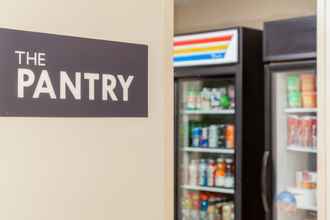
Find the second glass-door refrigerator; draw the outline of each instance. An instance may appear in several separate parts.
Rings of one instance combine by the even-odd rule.
[[[176,176],[175,180],[176,190],[175,214],[177,220],[247,220],[256,219],[260,220],[264,218],[261,195],[261,180],[262,158],[264,147],[264,80],[262,57],[262,31],[243,28],[234,28],[230,29],[175,36],[174,49],[175,83],[175,150]]]
[[[306,17],[264,23],[264,59],[266,63],[265,69],[266,97],[266,148],[264,153],[263,182],[263,203],[266,214],[267,220],[317,220],[317,214],[317,92],[316,81],[317,77],[316,64],[316,17]]]

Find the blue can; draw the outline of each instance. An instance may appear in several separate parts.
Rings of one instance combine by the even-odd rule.
[[[192,129],[192,147],[199,147],[200,145],[200,141],[202,130],[200,127],[196,127]]]

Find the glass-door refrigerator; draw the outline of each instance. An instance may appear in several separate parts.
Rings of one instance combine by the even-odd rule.
[[[317,220],[317,214],[317,132],[317,93],[316,80],[317,76],[316,63],[316,17],[306,17],[264,23],[264,59],[266,63],[265,69],[266,97],[266,148],[264,153],[263,182],[263,204],[267,215],[267,220]]]
[[[174,45],[175,87],[175,194],[175,220],[247,220],[264,218],[261,195],[261,180],[262,156],[264,149],[264,79],[262,57],[262,31],[243,28],[233,28],[222,30],[180,35],[175,37]]]

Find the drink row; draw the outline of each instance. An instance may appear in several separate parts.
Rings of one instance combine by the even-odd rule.
[[[233,85],[231,85],[227,87],[211,88],[204,88],[200,91],[193,89],[188,90],[188,93],[186,103],[186,108],[189,110],[201,110],[224,109],[234,109],[235,107],[235,89]]]
[[[218,158],[216,163],[213,159],[206,160],[206,159],[195,160],[191,160],[189,164],[188,173],[186,169],[183,173],[187,174],[184,181],[189,185],[193,186],[212,187],[230,188],[234,188],[235,183],[235,179],[234,174],[235,173],[233,159],[229,158],[226,159],[222,158]]]
[[[200,127],[193,127],[191,133],[192,131],[192,147],[214,148],[227,148],[231,149],[234,148],[235,128],[236,127],[232,124],[221,124],[217,125],[213,125]]]
[[[299,107],[308,108],[313,108],[317,107],[316,82],[316,78],[315,74],[301,74],[300,76],[296,75],[292,75],[288,76],[287,80],[288,90],[288,106],[294,108],[301,108]]]
[[[317,120],[316,116],[306,116],[292,115],[288,115],[288,121],[287,119],[288,127],[288,138],[287,140],[289,147],[290,145],[308,148],[315,148],[317,143]]]
[[[234,204],[230,201],[231,199],[224,196],[211,193],[186,192],[185,192],[184,193],[182,203],[182,214],[183,220],[234,220]]]

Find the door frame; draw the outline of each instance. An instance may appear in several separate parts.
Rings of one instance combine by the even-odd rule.
[[[328,0],[317,0],[317,60],[318,78],[317,82],[318,92],[318,160],[318,194],[317,198],[318,206],[318,220],[327,220],[330,216],[327,212],[328,208],[330,211],[330,203],[326,203],[330,198],[330,190],[327,190],[327,183],[330,183],[330,163],[326,161],[330,161],[330,150],[326,150],[330,144],[330,136],[327,135],[330,129],[330,86],[330,76],[329,77],[330,69],[330,13],[330,4]]]

